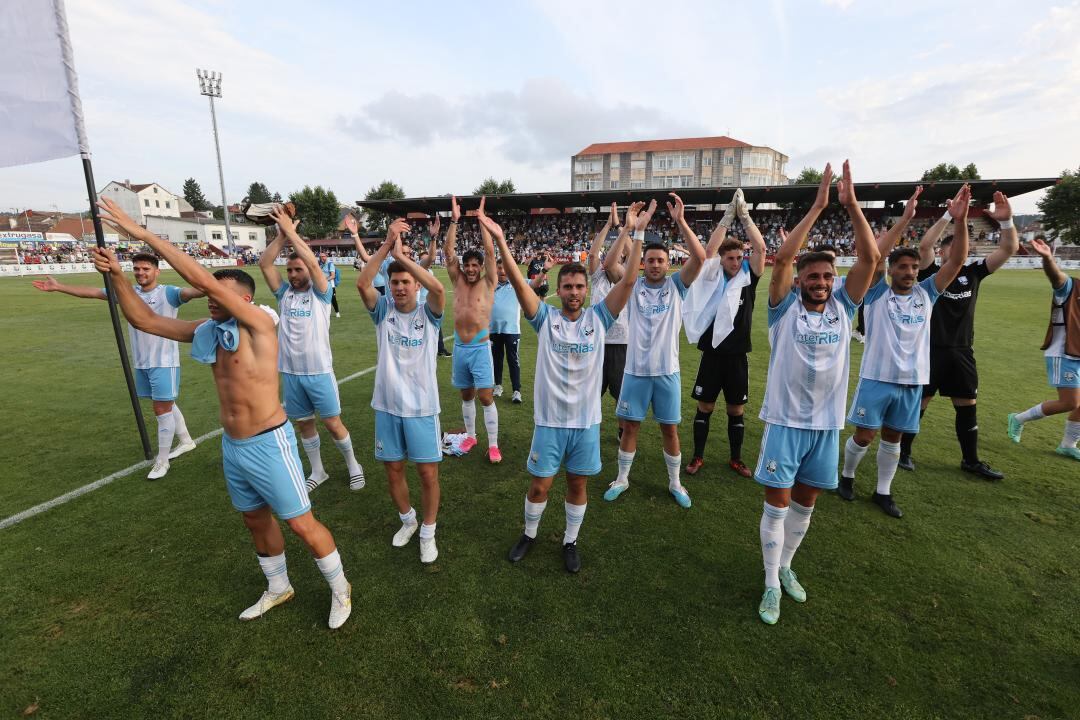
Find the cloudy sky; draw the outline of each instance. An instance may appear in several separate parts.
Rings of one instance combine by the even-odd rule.
[[[789,154],[789,172],[850,157],[857,180],[911,180],[938,162],[976,163],[984,178],[1042,177],[1080,166],[1080,2],[931,1],[805,0],[668,2],[539,0],[532,2],[264,2],[205,0],[133,3],[128,0],[66,0],[98,188],[111,180],[156,181],[178,194],[185,178],[194,176],[212,201],[219,195],[206,97],[198,95],[196,66],[224,72],[224,97],[217,109],[229,201],[238,200],[255,179],[284,195],[306,184],[328,186],[344,201],[354,201],[383,179],[398,181],[409,195],[468,194],[485,177],[512,178],[520,191],[569,190],[569,157],[592,142],[725,134]],[[84,209],[85,191],[77,158],[0,170],[0,208]],[[1018,199],[1018,210],[1032,211],[1037,193]]]

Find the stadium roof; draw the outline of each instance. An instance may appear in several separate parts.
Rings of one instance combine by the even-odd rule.
[[[735,187],[711,188],[651,189],[508,194],[488,196],[486,206],[492,212],[511,210],[526,211],[543,208],[608,207],[613,201],[623,207],[633,201],[655,199],[660,203],[668,199],[668,192],[677,192],[687,205],[718,205],[727,203],[731,198]],[[925,188],[919,202],[939,204],[952,197],[965,181],[942,181],[921,183],[909,182],[856,183],[856,195],[860,201],[882,201],[888,203],[906,200],[920,183]],[[986,205],[996,190],[1013,197],[1055,185],[1059,178],[1033,178],[966,181],[971,185],[973,199]],[[358,200],[356,204],[365,209],[403,216],[408,213],[423,213],[446,212],[450,210],[450,195],[390,200]],[[791,185],[742,187],[747,203],[810,203],[816,195],[817,185]],[[478,209],[480,196],[458,196],[458,202],[462,212]],[[829,195],[832,202],[838,201],[835,190]]]
[[[748,143],[725,136],[707,137],[604,143],[596,143],[588,146],[574,156],[631,152],[658,152],[703,149],[717,149],[754,147]]]

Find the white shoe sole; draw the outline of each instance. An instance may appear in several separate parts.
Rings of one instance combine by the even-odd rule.
[[[181,443],[181,444],[171,451],[168,457],[171,460],[193,450],[197,447],[194,441]]]
[[[159,472],[156,467],[152,469],[150,473],[146,476],[148,480],[155,480],[164,477],[168,472],[171,466],[167,465]]]
[[[290,600],[295,596],[294,589],[290,586],[289,588],[275,598],[269,601],[265,606],[261,605],[262,597],[259,602],[243,611],[239,617],[240,621],[248,621],[260,618],[266,614],[269,610]]]
[[[325,482],[330,477],[325,472],[322,476],[317,478],[313,476],[309,476],[306,481],[306,487],[308,492],[311,492]]]

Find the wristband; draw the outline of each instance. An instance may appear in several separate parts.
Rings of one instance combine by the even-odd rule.
[[[999,223],[1001,230],[1010,229],[1014,228],[1014,222],[1012,216],[1003,221]]]
[[[952,220],[952,216],[950,214],[948,208],[943,215],[941,219],[948,222]]]
[[[457,225],[458,223],[458,221],[451,220],[449,223],[451,225]]]
[[[633,240],[638,241],[638,240],[643,241],[645,240],[645,231],[642,230],[638,230],[633,233]]]

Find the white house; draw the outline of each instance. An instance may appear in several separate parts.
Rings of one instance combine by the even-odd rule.
[[[224,221],[212,218],[187,218],[147,215],[145,218],[147,230],[176,244],[205,242],[227,251],[228,243],[226,239]],[[266,246],[266,232],[262,225],[248,224],[232,224],[233,241],[238,248],[246,247],[256,252],[261,252]]]
[[[181,202],[183,198],[172,193],[156,183],[140,184],[131,184],[130,179],[123,182],[111,181],[98,194],[107,197],[119,204],[121,208],[141,225],[145,225],[147,215],[179,218],[181,214]]]

